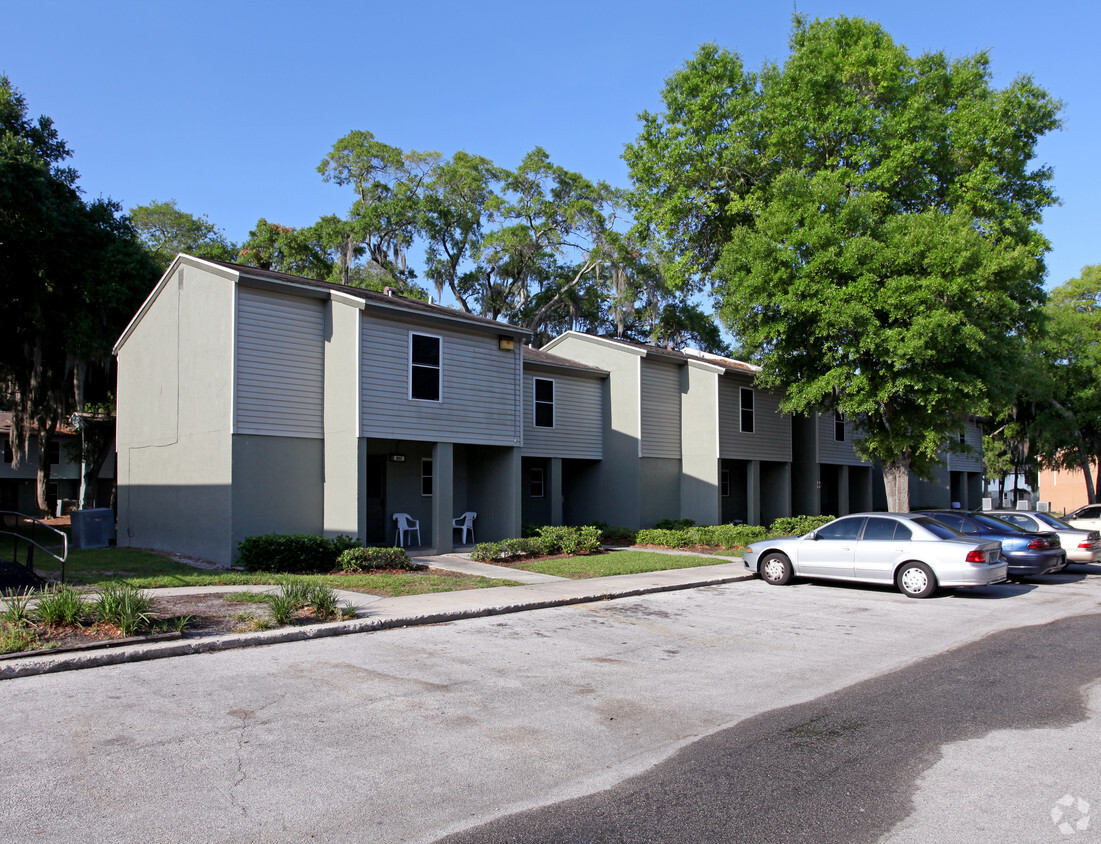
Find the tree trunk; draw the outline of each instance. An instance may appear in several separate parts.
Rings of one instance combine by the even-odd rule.
[[[909,472],[911,459],[908,452],[890,463],[883,463],[883,472],[888,508],[890,512],[904,513],[909,512]]]
[[[1083,472],[1086,486],[1088,503],[1092,504],[1097,502],[1097,492],[1098,486],[1101,486],[1101,460],[1098,464],[1098,477],[1096,485],[1092,474],[1092,468],[1090,459],[1084,448],[1078,447],[1079,462]]]
[[[37,503],[41,514],[48,518],[52,515],[49,511],[48,489],[51,472],[51,467],[49,451],[49,446],[57,426],[44,427],[40,425],[37,435],[39,450],[37,474]]]

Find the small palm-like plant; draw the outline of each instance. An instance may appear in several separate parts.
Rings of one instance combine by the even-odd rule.
[[[149,628],[152,620],[152,600],[149,594],[128,585],[112,585],[104,588],[92,608],[93,615],[99,620],[117,626],[124,635],[131,635]]]
[[[6,608],[0,615],[0,619],[14,626],[24,627],[34,623],[34,611],[31,605],[31,597],[34,591],[27,588],[21,591],[5,597]]]
[[[340,614],[340,610],[336,593],[331,589],[321,586],[316,586],[311,589],[308,603],[313,609],[317,618],[322,619],[331,619],[336,617]]]
[[[291,624],[295,621],[297,612],[302,605],[286,594],[276,594],[269,596],[268,602],[273,620],[278,624],[285,625]]]
[[[61,585],[49,589],[40,595],[37,606],[34,611],[34,619],[46,625],[66,626],[79,624],[87,613],[88,606],[83,597],[76,589],[68,585]]]

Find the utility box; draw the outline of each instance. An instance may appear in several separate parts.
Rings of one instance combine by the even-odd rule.
[[[70,514],[73,546],[78,549],[84,549],[108,547],[111,541],[115,539],[115,522],[114,513],[111,508],[92,508],[80,510],[73,510]]]

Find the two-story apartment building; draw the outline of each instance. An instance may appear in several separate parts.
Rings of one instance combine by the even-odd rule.
[[[779,411],[779,397],[754,385],[756,366],[696,351],[680,351],[569,331],[548,343],[543,350],[597,367],[608,373],[606,415],[604,423],[604,459],[590,467],[584,488],[578,490],[578,509],[590,518],[628,527],[650,526],[664,518],[690,518],[703,525],[726,521],[767,521],[790,513],[791,459],[790,418]]]
[[[170,549],[222,563],[231,561],[241,538],[268,532],[346,534],[377,542],[393,542],[395,512],[407,513],[420,522],[422,542],[444,553],[452,548],[452,518],[466,509],[478,512],[477,536],[488,539],[519,535],[521,513],[522,369],[524,330],[416,300],[183,255],[175,260],[118,341],[118,502],[119,544]]]

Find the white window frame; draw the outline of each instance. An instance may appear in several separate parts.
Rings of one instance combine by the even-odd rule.
[[[442,336],[419,331],[410,331],[408,342],[409,363],[408,374],[408,396],[410,400],[441,403],[443,394],[442,370],[443,356],[443,340]],[[413,375],[414,367],[431,368],[431,365],[415,363],[413,359],[413,336],[435,339],[438,344],[438,352],[439,362],[435,368],[437,375],[437,390],[439,396],[435,399],[421,398],[413,395]]]
[[[556,385],[554,379],[537,377],[533,377],[532,382],[532,406],[533,414],[532,421],[534,427],[550,430],[556,428],[556,415],[555,411],[556,399]],[[538,424],[538,408],[540,404],[546,405],[548,402],[540,402],[537,398],[538,391],[536,384],[541,381],[551,384],[551,400],[549,403],[551,410],[551,420],[552,424],[548,426]]]
[[[747,433],[751,434],[755,433],[755,389],[747,387],[739,387],[739,428],[741,433]],[[748,410],[745,406],[745,400],[747,393],[750,399]],[[747,411],[749,415],[749,428],[746,427],[746,415]]]
[[[545,468],[536,466],[530,469],[531,474],[530,478],[529,493],[531,498],[545,498]],[[534,490],[537,483],[540,491],[537,495]]]
[[[433,462],[432,458],[422,458],[421,462],[420,491],[422,497],[432,497],[434,489],[433,468]],[[425,492],[425,482],[427,479],[427,484],[428,492]]]

